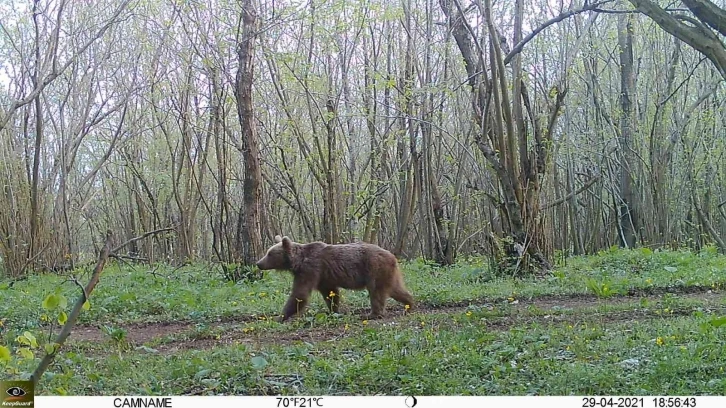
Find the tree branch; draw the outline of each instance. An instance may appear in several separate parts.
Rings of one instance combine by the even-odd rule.
[[[110,252],[114,254],[119,250],[128,245],[132,243],[140,240],[152,235],[162,232],[171,231],[175,229],[172,227],[163,228],[147,232],[140,236],[135,237],[128,240],[122,244],[112,249]]]
[[[726,36],[726,11],[710,1],[711,0],[682,0],[682,1],[698,19],[705,23],[712,28],[720,33],[721,35]]]
[[[51,72],[40,81],[28,95],[12,103],[7,112],[0,112],[0,130],[4,129],[7,124],[15,112],[19,109],[35,100],[48,85],[61,75],[72,64],[94,43],[103,36],[106,32],[117,20],[120,15],[130,2],[130,0],[124,0],[116,10],[110,19],[96,32],[94,36],[81,46],[77,53],[73,54],[59,69],[54,56]]]
[[[85,303],[99,281],[101,273],[109,256],[112,233],[109,229],[106,234],[105,243],[99,254],[98,260],[93,272],[91,279],[83,290],[83,292],[76,302],[66,322],[55,340],[55,346],[52,353],[47,353],[32,374],[30,378],[36,384],[52,362],[62,346],[71,333],[72,329],[76,322]]]
[[[503,60],[505,65],[509,64],[512,58],[523,50],[524,46],[533,39],[537,35],[546,28],[569,17],[585,12],[594,10],[604,4],[611,2],[613,0],[605,0],[586,5],[579,9],[567,11],[547,21],[538,27],[525,37],[517,44],[512,49]]]
[[[561,204],[565,202],[574,196],[578,195],[583,192],[587,190],[599,180],[602,178],[598,175],[593,177],[589,180],[581,187],[575,191],[563,197],[552,202],[546,204],[540,207],[540,212],[545,210]]]
[[[648,0],[628,0],[635,6],[637,10],[647,15],[659,25],[663,30],[680,39],[710,59],[724,79],[726,79],[726,49],[723,44],[712,31],[708,30],[704,25],[694,27],[681,23],[676,17],[671,15],[652,1]]]

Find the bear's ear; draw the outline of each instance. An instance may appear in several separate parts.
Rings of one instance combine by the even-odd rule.
[[[282,242],[282,237],[280,235],[276,235],[274,239],[275,241],[275,243],[279,243]]]
[[[282,239],[282,244],[283,248],[288,254],[291,253],[292,241],[286,236],[285,235]]]

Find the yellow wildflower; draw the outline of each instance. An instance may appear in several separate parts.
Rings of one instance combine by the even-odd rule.
[[[367,325],[368,324],[368,320],[363,320],[362,323],[363,325]]]
[[[656,342],[657,345],[660,346],[664,345],[664,341],[662,337],[657,337]]]
[[[469,317],[473,314],[472,313],[471,311],[467,311],[466,314],[467,317]]]
[[[407,303],[404,307],[404,308],[406,311],[410,309],[410,305],[408,304]]]
[[[329,295],[327,296],[330,298],[334,298],[336,295],[334,291],[330,291]]]

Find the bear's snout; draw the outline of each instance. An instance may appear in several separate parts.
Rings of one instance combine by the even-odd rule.
[[[268,256],[265,256],[256,263],[257,268],[261,270],[267,270],[272,269],[270,264],[270,260]]]

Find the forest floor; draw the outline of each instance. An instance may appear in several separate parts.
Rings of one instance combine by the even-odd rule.
[[[123,395],[230,395],[304,394],[309,395],[421,395],[454,394],[459,395],[726,394],[726,258],[709,248],[696,254],[687,251],[611,250],[592,256],[565,259],[548,278],[517,279],[491,276],[483,259],[469,259],[444,269],[419,261],[403,263],[405,281],[417,300],[417,308],[406,313],[401,305],[389,300],[386,317],[368,321],[363,316],[370,310],[366,291],[342,291],[341,314],[328,314],[321,295],[315,294],[306,313],[282,324],[275,321],[292,285],[289,274],[272,272],[257,282],[226,282],[212,266],[196,265],[180,268],[109,265],[67,343],[39,386],[39,394]],[[42,275],[10,285],[0,279],[0,344],[20,354],[26,333],[37,340],[33,358],[15,358],[16,374],[28,373],[60,327],[57,322],[79,295],[76,283],[64,276]],[[54,309],[42,301],[53,293],[64,300]],[[78,271],[74,275],[83,282],[90,271]]]
[[[482,319],[482,328],[489,330],[507,330],[512,327],[526,323],[567,323],[571,325],[595,319],[602,324],[618,322],[629,322],[633,324],[639,321],[690,315],[697,309],[708,313],[719,309],[725,311],[722,306],[726,301],[726,291],[715,292],[711,287],[687,286],[678,288],[651,290],[634,290],[630,293],[606,298],[585,294],[543,296],[538,298],[505,300],[502,306],[508,313],[496,313],[497,304],[486,299],[435,305],[421,304],[411,313],[389,312],[385,317],[374,320],[365,320],[365,313],[370,309],[361,309],[350,311],[341,310],[341,314],[350,314],[354,317],[358,316],[362,327],[394,326],[403,324],[416,325],[417,315],[460,314],[474,308],[484,308],[492,314]],[[129,346],[156,344],[155,350],[164,353],[173,353],[186,349],[209,349],[225,345],[244,343],[281,345],[302,341],[311,343],[336,340],[359,334],[359,330],[351,329],[346,320],[320,327],[308,325],[287,330],[283,327],[278,330],[249,330],[249,323],[267,319],[263,316],[243,315],[223,318],[208,324],[204,333],[198,331],[198,321],[169,321],[122,324],[115,327],[126,332],[125,339]],[[109,338],[101,327],[91,325],[79,325],[73,331],[72,342],[103,342]],[[668,298],[683,301],[696,301],[697,306],[671,307],[666,314],[652,305],[660,305]],[[389,307],[398,306],[389,299]]]

